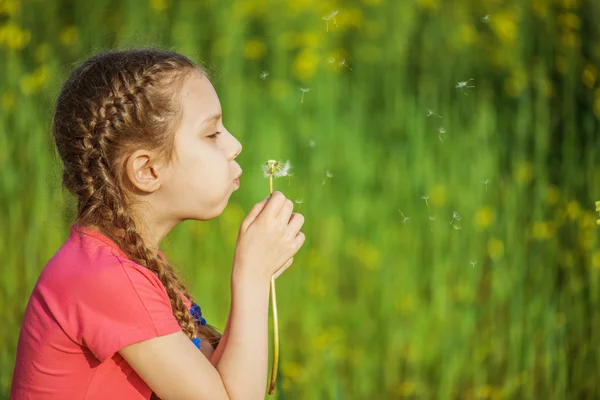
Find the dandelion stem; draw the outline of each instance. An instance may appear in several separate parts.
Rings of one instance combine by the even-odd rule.
[[[278,320],[276,294],[275,278],[273,275],[270,282],[271,298],[272,306],[273,328],[273,335],[274,333],[273,342],[273,362],[272,366],[270,384],[268,394],[272,396],[275,386],[278,368],[279,354],[279,343]],[[269,178],[270,188],[270,194],[274,193],[273,192],[273,177],[272,174]]]

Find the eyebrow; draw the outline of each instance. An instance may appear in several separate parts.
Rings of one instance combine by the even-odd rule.
[[[204,126],[209,124],[210,123],[217,121],[222,117],[222,113],[218,112],[220,113],[213,114],[208,117],[202,121],[201,126]]]

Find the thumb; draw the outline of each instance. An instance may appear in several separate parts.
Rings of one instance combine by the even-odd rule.
[[[255,220],[263,209],[269,200],[271,196],[269,195],[268,197],[261,201],[255,204],[246,217],[242,223],[241,227],[241,231],[244,233]]]

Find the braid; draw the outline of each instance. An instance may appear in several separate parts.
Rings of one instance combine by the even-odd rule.
[[[60,94],[54,119],[53,134],[64,165],[63,183],[78,199],[77,220],[84,225],[96,227],[117,244],[130,259],[152,271],[160,280],[168,294],[173,314],[182,330],[191,339],[199,336],[216,346],[222,335],[213,327],[196,324],[183,300],[183,295],[192,303],[192,298],[187,289],[171,266],[146,246],[128,209],[128,198],[124,188],[123,167],[127,152],[137,145],[143,144],[169,153],[169,145],[172,141],[173,124],[180,110],[173,103],[173,83],[181,82],[185,75],[200,70],[189,59],[175,53],[151,50],[106,53],[90,58],[71,75]]]

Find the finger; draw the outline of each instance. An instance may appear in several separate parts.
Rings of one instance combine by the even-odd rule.
[[[276,280],[287,268],[289,268],[293,263],[293,257],[292,257],[273,275]]]
[[[292,201],[288,199],[286,199],[283,206],[280,211],[277,217],[279,220],[287,225],[288,224],[290,219],[293,212],[294,205]]]
[[[268,218],[276,218],[280,212],[282,207],[284,206],[287,199],[282,193],[278,191],[274,191],[271,195],[265,207],[261,216],[263,215]]]
[[[296,213],[292,213],[291,217],[289,218],[289,222],[286,231],[290,238],[295,238],[298,233],[304,224],[305,220],[304,216],[302,214]]]
[[[269,197],[255,204],[250,211],[244,220],[242,224],[241,229],[245,232],[248,228],[254,221],[264,208],[267,203],[269,199]]]
[[[305,236],[303,232],[298,232],[294,240],[293,247],[295,251],[294,254],[296,254],[298,250],[302,247],[305,241]]]

